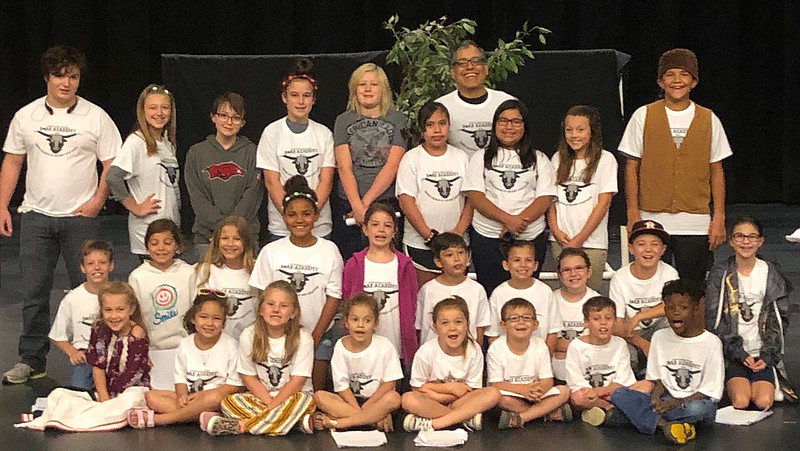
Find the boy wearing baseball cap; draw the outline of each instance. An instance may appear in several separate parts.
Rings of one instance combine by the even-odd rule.
[[[691,101],[690,92],[699,82],[697,58],[691,50],[678,48],[667,51],[659,58],[657,83],[663,91],[663,98],[637,109],[631,117],[618,149],[628,158],[625,168],[625,182],[628,226],[642,219],[654,220],[662,224],[669,235],[667,260],[674,258],[675,266],[682,277],[702,282],[713,261],[713,250],[725,240],[724,216],[725,198],[725,184],[722,163],[732,152],[720,120],[712,111]]]
[[[628,252],[633,255],[634,260],[617,271],[610,282],[609,296],[617,305],[616,314],[617,318],[614,333],[628,341],[632,368],[636,377],[643,377],[650,346],[650,340],[654,332],[667,327],[661,294],[665,282],[678,278],[678,271],[660,259],[667,249],[666,243],[670,241],[670,236],[659,222],[648,220],[641,220],[634,223],[629,237]]]

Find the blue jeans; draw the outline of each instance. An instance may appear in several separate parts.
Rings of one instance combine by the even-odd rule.
[[[75,288],[86,280],[80,269],[81,258],[79,254],[83,240],[97,238],[97,225],[95,219],[82,217],[51,217],[33,212],[28,212],[21,215],[20,236],[20,259],[21,271],[25,278],[22,290],[23,310],[23,331],[19,338],[18,352],[22,363],[28,364],[37,371],[44,371],[46,367],[46,357],[50,347],[48,335],[50,328],[50,298],[54,280],[54,271],[60,255],[63,255],[69,278],[70,288]]]
[[[679,407],[663,414],[654,413],[649,393],[643,393],[626,387],[622,387],[611,393],[611,402],[624,413],[638,431],[647,434],[654,434],[657,428],[659,419],[663,419],[667,423],[675,422],[696,424],[701,423],[713,423],[716,415],[717,403],[709,399],[689,401],[684,407]],[[666,391],[661,399],[667,400],[673,399]]]
[[[500,249],[501,239],[485,237],[470,227],[470,243],[472,259],[478,281],[486,291],[487,295],[491,295],[492,291],[499,285],[510,278],[509,273],[502,268],[503,257]],[[532,275],[537,279],[547,252],[547,233],[544,232],[532,240],[535,248],[535,257],[539,265]]]
[[[89,391],[93,391],[95,387],[92,375],[92,366],[87,363],[83,363],[73,367],[73,371],[71,381],[71,386]]]

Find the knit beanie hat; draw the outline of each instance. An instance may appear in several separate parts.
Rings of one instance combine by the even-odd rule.
[[[689,72],[695,80],[699,80],[698,71],[698,62],[695,53],[690,50],[682,48],[677,48],[664,52],[660,57],[658,65],[658,78],[660,79],[668,69],[678,68]]]

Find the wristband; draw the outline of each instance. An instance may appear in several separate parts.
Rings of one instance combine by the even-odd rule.
[[[428,238],[424,240],[424,244],[429,247],[430,247],[431,241],[440,233],[436,230],[431,228],[431,232]]]

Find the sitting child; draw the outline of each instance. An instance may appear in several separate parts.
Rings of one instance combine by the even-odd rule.
[[[526,422],[543,417],[547,420],[568,422],[572,420],[572,413],[568,403],[569,391],[564,385],[553,387],[553,376],[551,370],[549,349],[542,338],[532,336],[538,325],[535,308],[529,301],[521,298],[512,298],[502,308],[500,325],[505,335],[496,339],[488,349],[487,358],[487,379],[490,385],[500,390],[501,396],[498,405],[502,409],[498,429],[522,428]]]
[[[630,360],[627,343],[622,339],[611,334],[616,320],[615,312],[616,304],[608,297],[596,296],[587,300],[582,307],[585,327],[589,333],[571,341],[566,354],[565,364],[567,372],[567,383],[572,393],[570,399],[573,407],[582,411],[581,416],[583,421],[595,426],[602,424],[614,424],[619,416],[610,402],[611,394],[620,387],[633,385],[636,381],[630,367]]]
[[[647,368],[646,379],[656,384],[650,394],[622,387],[611,395],[611,402],[624,413],[638,431],[648,434],[654,434],[658,427],[662,428],[666,439],[681,445],[696,437],[695,423],[713,423],[716,415],[717,404],[723,393],[724,367],[721,341],[717,336],[703,329],[704,291],[700,284],[686,279],[680,279],[665,283],[662,295],[664,300],[666,315],[670,328],[658,331],[653,336]]]
[[[466,302],[456,295],[438,302],[433,310],[433,321],[438,338],[422,345],[414,357],[410,382],[412,390],[402,395],[402,408],[408,412],[402,424],[406,431],[423,431],[440,429],[461,423],[470,430],[480,430],[482,426],[482,413],[495,406],[500,398],[499,389],[492,387],[483,387],[483,355],[480,348],[469,335],[469,314]]]
[[[97,295],[101,286],[109,280],[109,276],[114,267],[112,243],[98,240],[87,240],[82,243],[80,251],[81,261],[80,269],[86,277],[86,282],[72,290],[62,299],[52,326],[49,337],[57,347],[67,355],[73,367],[71,387],[88,390],[94,390],[92,367],[87,363],[85,354],[88,348],[92,325],[96,322],[99,310]]]
[[[335,346],[331,362],[332,378],[336,394],[321,390],[315,392],[315,400],[320,411],[315,416],[315,428],[319,430],[326,429],[345,429],[365,425],[375,425],[377,429],[386,432],[393,432],[392,412],[400,407],[401,399],[396,389],[396,381],[401,380],[403,375],[398,354],[389,339],[375,334],[380,315],[378,303],[372,295],[359,293],[347,302],[343,315],[348,334],[340,339]]]
[[[242,383],[236,369],[238,355],[237,340],[222,332],[225,325],[228,308],[228,296],[222,291],[200,289],[192,305],[184,318],[184,326],[191,335],[183,339],[178,348],[175,361],[175,390],[152,390],[146,393],[147,409],[132,409],[127,416],[129,425],[138,429],[160,425],[197,421],[204,411],[214,412],[219,410],[220,403],[225,396],[241,391]]]

